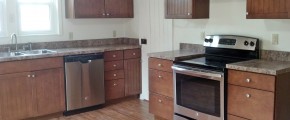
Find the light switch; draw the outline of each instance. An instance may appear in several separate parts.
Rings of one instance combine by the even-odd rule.
[[[272,45],[278,45],[279,43],[279,35],[277,34],[272,34]]]

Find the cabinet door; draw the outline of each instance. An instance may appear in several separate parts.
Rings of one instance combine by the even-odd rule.
[[[140,94],[141,92],[141,60],[142,59],[138,58],[136,59],[132,59],[124,60],[124,64],[125,78],[125,96],[136,95]]]
[[[36,112],[35,103],[35,97],[33,92],[33,88],[34,84],[33,80],[27,76],[31,74],[24,72],[26,73],[21,73],[2,75],[0,77],[0,119],[3,120],[14,120],[23,119],[31,117],[33,117]]]
[[[194,1],[190,0],[166,0],[166,12],[165,10],[166,14],[166,18],[191,18],[192,12],[191,14],[192,10],[192,2]]]
[[[75,10],[75,17],[78,18],[96,18],[105,17],[105,10],[104,6],[105,4],[105,0],[75,0],[74,4]]]
[[[35,72],[33,78],[35,79],[36,83],[35,88],[36,86],[37,104],[37,109],[38,111],[37,115],[40,116],[54,113],[61,112],[65,110],[65,106],[64,89],[64,83],[63,68],[57,68],[55,69],[50,69],[38,71]]]
[[[113,18],[126,18],[133,17],[133,0],[105,0],[106,17]]]
[[[290,18],[290,12],[289,14],[290,8],[290,0],[247,0],[247,19],[281,19]]]
[[[172,19],[185,19],[202,18],[209,18],[209,0],[166,0],[165,5],[166,9],[165,12],[165,18]]]

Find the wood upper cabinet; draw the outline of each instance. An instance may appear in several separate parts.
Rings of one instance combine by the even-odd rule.
[[[165,18],[170,19],[187,19],[204,18],[209,18],[209,0],[166,0],[165,3]]]
[[[63,68],[57,68],[55,69],[50,69],[33,72],[34,78],[36,83],[35,85],[36,89],[37,101],[37,116],[41,116],[50,114],[58,112],[61,112],[65,110],[64,85],[64,79]]]
[[[27,76],[31,73],[27,72],[23,72],[25,73],[20,73],[1,75],[0,78],[0,119],[3,120],[14,120],[23,119],[31,117],[33,117],[37,111],[36,112],[35,99],[35,95],[33,92],[34,81],[33,81]]]
[[[133,18],[133,0],[66,0],[66,17],[69,18]]]
[[[104,7],[105,1],[103,0],[74,0],[75,13],[75,17],[78,18],[94,18],[103,17],[105,13],[105,9]]]
[[[247,0],[247,19],[289,19],[290,17],[290,0]]]

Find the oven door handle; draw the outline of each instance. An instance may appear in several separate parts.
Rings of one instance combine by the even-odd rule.
[[[196,76],[203,76],[209,78],[209,77],[212,78],[223,78],[223,73],[216,72],[212,71],[205,71],[207,72],[203,71],[197,71],[193,69],[191,70],[179,67],[173,66],[172,65],[172,69],[180,73],[185,73],[189,74],[193,75],[192,74]]]

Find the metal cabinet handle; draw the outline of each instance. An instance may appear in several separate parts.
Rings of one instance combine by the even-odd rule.
[[[88,97],[83,98],[86,100],[88,100]]]
[[[30,76],[32,75],[27,75],[28,78],[32,77]]]
[[[250,13],[246,12],[246,16],[247,15]]]
[[[104,13],[101,15],[105,16],[107,14]]]
[[[188,16],[192,15],[190,14],[192,13],[188,13]]]
[[[163,64],[158,64],[159,67],[163,66],[161,65]]]
[[[163,77],[160,75],[157,77],[161,79]]]
[[[113,55],[114,59],[116,56],[117,55]]]
[[[118,74],[113,74],[114,77],[118,76],[116,75]]]
[[[107,17],[108,16],[111,14],[107,13]]]
[[[117,86],[119,84],[114,83],[113,86]]]
[[[35,78],[35,75],[32,75],[32,78]]]
[[[252,96],[250,94],[246,94],[246,97],[249,98]]]
[[[246,81],[248,83],[252,82],[251,81],[251,79],[247,78]]]
[[[159,99],[158,102],[161,103],[162,103],[162,100]]]
[[[114,64],[113,67],[116,67],[118,65]]]
[[[133,56],[137,55],[135,54],[137,53],[133,53]]]

